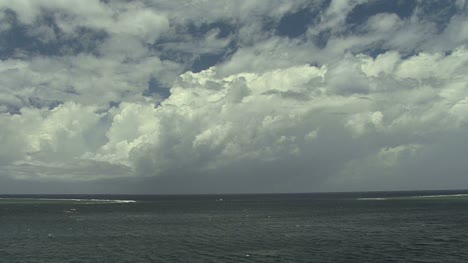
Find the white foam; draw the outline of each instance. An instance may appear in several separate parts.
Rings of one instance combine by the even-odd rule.
[[[137,201],[133,200],[129,200],[109,199],[77,199],[69,198],[71,199],[65,198],[0,198],[0,200],[27,200],[48,201],[71,201],[75,202],[92,203],[134,203]]]
[[[134,203],[137,201],[133,200],[127,200],[109,199],[77,199],[77,201],[84,202],[98,202],[121,203]]]
[[[443,194],[439,195],[428,195],[408,196],[398,196],[383,198],[385,197],[381,197],[361,198],[357,198],[357,200],[383,200],[402,199],[411,199],[432,198],[437,198],[464,197],[468,197],[468,194]]]
[[[50,200],[70,200],[78,202],[88,202],[105,203],[134,203],[137,201],[133,200],[128,200],[110,199],[47,199]]]
[[[411,196],[411,198],[438,198],[443,197],[441,198],[446,197],[463,197],[468,196],[468,194],[447,194],[443,195],[427,195],[415,196]]]

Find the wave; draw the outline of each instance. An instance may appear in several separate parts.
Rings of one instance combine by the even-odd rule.
[[[455,197],[468,197],[468,194],[445,194],[440,195],[426,195],[412,196],[412,198],[438,198]]]
[[[89,199],[83,198],[79,199],[73,198],[0,198],[0,200],[22,201],[65,201],[65,202],[69,201],[73,202],[90,203],[134,203],[137,201],[133,200],[113,199]]]
[[[41,199],[44,200],[70,200],[78,202],[91,202],[108,203],[134,203],[137,201],[133,200],[125,200],[107,199]]]
[[[361,198],[357,198],[357,200],[370,200],[368,201],[375,200],[399,200],[418,199],[431,199],[448,198],[467,197],[468,197],[468,194],[440,194],[438,195],[422,195],[408,196],[404,196],[384,197],[375,197]]]

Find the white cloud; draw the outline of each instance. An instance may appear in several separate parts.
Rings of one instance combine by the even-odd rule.
[[[378,14],[368,19],[368,24],[370,28],[379,32],[384,32],[388,33],[393,31],[397,28],[401,26],[401,19],[395,14],[387,14],[383,13],[385,14]]]
[[[414,16],[404,20],[395,14],[377,14],[359,26],[359,35],[348,31],[345,18],[360,1],[332,1],[329,8],[320,12],[319,24],[310,26],[305,36],[294,39],[274,35],[274,29],[265,30],[265,20],[276,24],[284,14],[292,12],[304,5],[305,1],[195,1],[184,3],[169,1],[112,1],[107,4],[99,1],[83,1],[73,6],[66,1],[40,1],[0,1],[0,9],[10,8],[16,12],[20,21],[28,26],[29,34],[47,42],[57,39],[56,32],[46,25],[34,25],[42,9],[53,10],[57,25],[65,32],[73,35],[80,26],[104,31],[108,34],[96,47],[96,54],[68,53],[55,56],[32,55],[27,52],[0,61],[0,143],[0,168],[11,177],[26,179],[94,180],[99,178],[165,176],[187,172],[195,176],[233,174],[240,169],[254,178],[267,175],[282,182],[289,182],[301,189],[319,190],[321,186],[336,189],[385,182],[397,187],[406,175],[417,171],[421,174],[432,169],[437,157],[463,171],[462,154],[455,156],[446,153],[456,139],[462,139],[468,118],[467,110],[468,56],[463,33],[467,18],[457,13],[438,34],[434,25]],[[199,54],[223,53],[229,48],[232,52],[210,69],[195,73],[183,69]],[[220,29],[208,29],[204,32],[190,32],[188,24],[201,25],[216,22],[230,25],[232,32],[223,38],[219,37]],[[170,97],[142,96],[148,89],[150,79],[156,79],[161,86],[153,89],[170,88]],[[317,47],[312,38],[329,29],[330,36],[322,50]],[[166,51],[188,52],[186,61],[169,61]],[[366,55],[372,49],[390,50],[373,57]],[[411,165],[427,163],[427,167]]]

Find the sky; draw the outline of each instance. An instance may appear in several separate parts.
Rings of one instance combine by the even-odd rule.
[[[468,3],[464,0],[235,0],[81,0],[0,0],[0,193],[144,193],[167,194],[208,193],[251,193],[457,189],[468,189]]]

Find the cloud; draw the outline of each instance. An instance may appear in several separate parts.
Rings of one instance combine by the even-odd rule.
[[[465,182],[461,176],[465,171],[463,159],[466,122],[468,53],[463,32],[467,21],[462,2],[454,2],[444,10],[430,15],[433,6],[416,1],[413,7],[405,11],[398,5],[377,5],[375,1],[334,1],[312,5],[305,1],[193,1],[185,3],[170,1],[86,1],[75,6],[58,1],[0,1],[1,33],[32,41],[24,46],[8,41],[0,62],[0,126],[0,164],[2,180],[29,190],[28,182],[39,182],[93,189],[92,184],[114,192],[143,189],[148,192],[212,192],[357,190],[417,188],[426,175],[434,184],[425,183],[421,188],[453,188]],[[293,34],[284,33],[285,20],[294,23],[301,20],[301,30]],[[302,12],[317,16],[306,23],[300,19]],[[442,177],[443,169],[454,172]],[[362,20],[354,16],[364,13]]]

